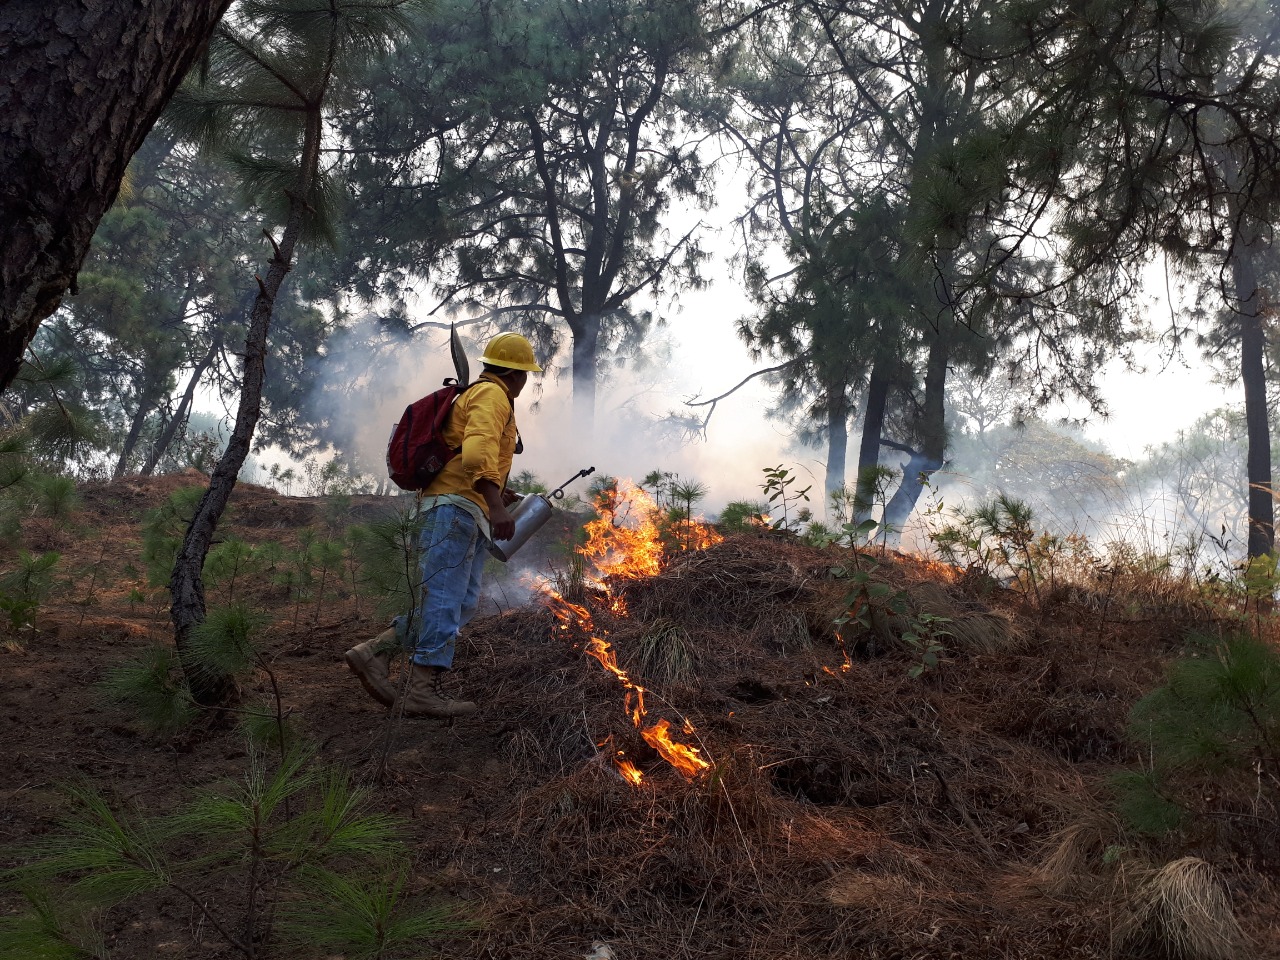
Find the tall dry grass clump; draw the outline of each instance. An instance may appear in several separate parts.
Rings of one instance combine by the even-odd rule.
[[[1152,952],[1178,960],[1233,960],[1244,955],[1245,938],[1234,916],[1228,892],[1212,867],[1200,858],[1188,856],[1173,861],[1157,869],[1146,871],[1139,879],[1128,899],[1127,911],[1117,929],[1117,937],[1123,949]]]

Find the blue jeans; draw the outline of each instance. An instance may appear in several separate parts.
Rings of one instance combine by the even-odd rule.
[[[412,661],[420,665],[451,669],[458,632],[473,616],[479,599],[487,542],[474,519],[467,511],[445,502],[424,513],[419,540],[419,569],[421,578],[416,607],[412,615],[402,615],[394,621],[397,636],[405,646],[413,649]],[[407,635],[412,623],[417,639],[411,644]]]

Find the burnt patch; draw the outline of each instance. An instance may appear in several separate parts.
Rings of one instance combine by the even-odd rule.
[[[875,807],[891,802],[895,797],[873,778],[868,771],[855,761],[841,758],[796,757],[774,765],[771,769],[772,782],[775,790],[788,797],[821,806]]]
[[[776,701],[783,699],[780,693],[775,689],[755,678],[739,678],[726,692],[727,696],[741,703],[752,705],[757,705]]]

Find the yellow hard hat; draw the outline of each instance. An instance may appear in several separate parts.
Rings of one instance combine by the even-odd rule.
[[[496,335],[488,343],[481,359],[483,364],[533,372],[542,372],[542,368],[536,362],[531,344],[526,338],[516,333],[507,332]]]

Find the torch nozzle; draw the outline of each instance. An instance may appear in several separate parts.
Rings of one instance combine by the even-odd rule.
[[[595,467],[593,466],[581,470],[566,481],[548,495],[551,498],[558,500],[564,498],[564,488],[577,479],[581,477],[586,477],[595,471]]]

